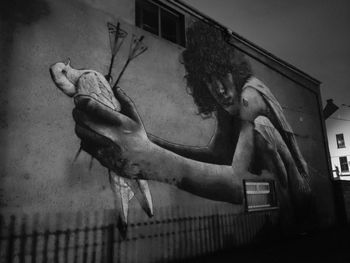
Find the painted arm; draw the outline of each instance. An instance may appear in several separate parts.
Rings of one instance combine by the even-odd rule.
[[[181,189],[203,197],[237,204],[241,204],[243,199],[242,174],[241,166],[218,165],[197,161],[180,156],[157,145],[149,140],[145,131],[141,120],[132,102],[120,89],[116,95],[122,106],[123,112],[121,113],[111,110],[89,96],[79,96],[75,98],[76,107],[73,112],[73,116],[76,122],[76,133],[82,140],[83,149],[99,160],[101,164],[127,178],[135,178],[159,181],[174,185]],[[253,126],[248,122],[246,129],[243,133],[249,137],[253,135]],[[244,135],[237,143],[244,145],[246,141]],[[243,160],[244,164],[248,160]],[[252,145],[245,146],[252,147]]]
[[[264,160],[267,169],[275,174],[281,186],[287,190],[295,209],[298,220],[303,220],[314,212],[314,201],[310,184],[302,173],[308,170],[300,166],[301,160],[305,162],[299,150],[293,134],[288,133],[291,129],[284,116],[281,109],[277,116],[276,110],[272,108],[271,103],[267,102],[265,97],[256,89],[248,86],[242,93],[242,99],[241,118],[254,123],[255,141],[256,145],[255,150],[259,152]],[[286,132],[280,122],[285,123],[284,126],[289,130]],[[235,152],[236,157],[243,155]],[[300,153],[295,154],[296,150]],[[294,141],[290,143],[292,138]]]
[[[213,160],[213,154],[209,148],[208,146],[199,147],[193,146],[183,145],[170,142],[166,140],[160,138],[152,134],[148,133],[147,135],[150,140],[157,145],[163,148],[173,152],[184,157],[199,161],[210,162],[210,160]]]
[[[233,126],[235,122],[232,117],[227,114],[224,110],[218,109],[216,113],[216,129],[212,137],[207,146],[200,147],[184,145],[173,143],[166,140],[160,138],[149,133],[147,135],[150,140],[154,143],[163,148],[173,152],[182,156],[188,158],[198,161],[216,164],[224,164],[228,165],[231,164],[235,146],[234,135],[235,130]]]

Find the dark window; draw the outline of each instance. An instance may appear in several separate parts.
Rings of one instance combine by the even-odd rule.
[[[178,12],[168,7],[161,3],[156,1],[136,0],[136,26],[161,37],[172,42],[185,46],[185,35],[184,16]]]
[[[149,2],[144,2],[141,9],[138,9],[139,18],[138,20],[142,28],[147,31],[157,35],[159,34],[159,25],[158,10],[158,6]]]
[[[341,170],[341,172],[349,172],[349,168],[348,163],[346,155],[345,157],[339,157],[340,166]]]
[[[246,198],[246,206],[248,211],[260,210],[263,209],[276,207],[277,205],[275,193],[275,190],[273,181],[244,181],[245,194]]]
[[[340,148],[345,148],[345,142],[343,134],[338,134],[336,135],[337,147]]]

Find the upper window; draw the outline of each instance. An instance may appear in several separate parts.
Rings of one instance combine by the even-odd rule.
[[[349,172],[349,167],[348,163],[347,158],[346,156],[342,157],[339,157],[340,166],[341,168],[341,172]]]
[[[136,0],[136,26],[161,37],[165,39],[183,46],[185,46],[185,29],[184,16],[175,10],[172,9],[157,1]]]
[[[336,134],[337,147],[340,148],[345,148],[345,142],[343,134]]]
[[[277,206],[274,185],[273,181],[255,181],[246,180],[244,183],[245,192],[246,200],[246,206],[248,211],[260,210],[263,209],[275,207]]]

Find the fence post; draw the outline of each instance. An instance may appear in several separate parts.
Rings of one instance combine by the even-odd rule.
[[[27,223],[27,215],[23,215],[21,223],[20,240],[20,247],[19,258],[19,262],[25,262],[25,251],[27,239],[26,231]]]
[[[114,224],[110,222],[107,228],[107,262],[114,262],[114,245],[115,239],[114,230]]]
[[[98,244],[97,240],[97,236],[98,220],[98,215],[97,211],[94,211],[93,216],[93,225],[92,229],[93,233],[92,242],[92,251],[91,255],[92,259],[91,262],[94,263],[96,262],[97,252],[97,244]]]
[[[87,210],[84,214],[84,218],[83,237],[83,262],[87,262],[88,260],[88,252],[89,234],[90,218],[90,214]]]
[[[39,215],[40,214],[36,213],[33,218],[32,229],[33,233],[32,235],[31,252],[32,257],[31,258],[31,262],[34,263],[36,262],[37,252],[38,234],[38,227]]]
[[[64,238],[65,242],[64,249],[64,262],[68,262],[69,258],[68,257],[69,246],[70,238],[70,231],[71,233],[70,229],[66,229],[64,232]]]
[[[1,255],[3,254],[3,250],[7,249],[5,247],[5,243],[6,243],[5,241],[6,239],[4,235],[3,236],[3,231],[5,227],[5,222],[3,221],[5,221],[2,215],[0,213],[0,251]]]
[[[60,239],[62,224],[62,215],[61,213],[57,213],[56,216],[56,224],[54,234],[55,241],[54,246],[54,261],[55,263],[59,263],[59,259]]]
[[[76,218],[74,234],[74,251],[73,262],[76,263],[78,262],[79,246],[79,245],[80,237],[79,239],[81,229],[80,228],[82,224],[83,220],[82,219],[83,216],[81,211],[78,211],[77,215],[76,213]]]
[[[48,229],[46,229],[44,233],[44,241],[43,256],[43,262],[46,262],[44,263],[48,262],[48,246],[49,236],[50,234]]]
[[[15,237],[15,232],[14,234],[15,229],[15,225],[16,219],[14,215],[13,214],[10,218],[9,233],[8,245],[7,250],[7,261],[8,263],[12,263],[13,261],[13,257]]]

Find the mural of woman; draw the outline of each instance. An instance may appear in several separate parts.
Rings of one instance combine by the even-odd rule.
[[[122,112],[112,111],[90,96],[80,95],[75,98],[76,107],[73,111],[73,116],[76,122],[76,134],[82,139],[82,148],[101,162],[101,164],[127,178],[154,180],[175,185],[181,189],[206,198],[238,204],[242,204],[244,195],[243,190],[243,179],[263,178],[266,173],[276,177],[280,194],[291,200],[297,216],[307,211],[311,193],[307,165],[300,151],[292,130],[285,118],[280,104],[265,85],[253,75],[249,64],[244,57],[224,40],[221,32],[213,27],[202,22],[196,22],[187,30],[187,46],[183,54],[183,62],[187,73],[186,77],[188,88],[201,115],[206,117],[215,116],[217,125],[215,133],[206,147],[197,147],[178,145],[147,134],[135,106],[129,97],[119,88],[115,95],[121,104]]]

